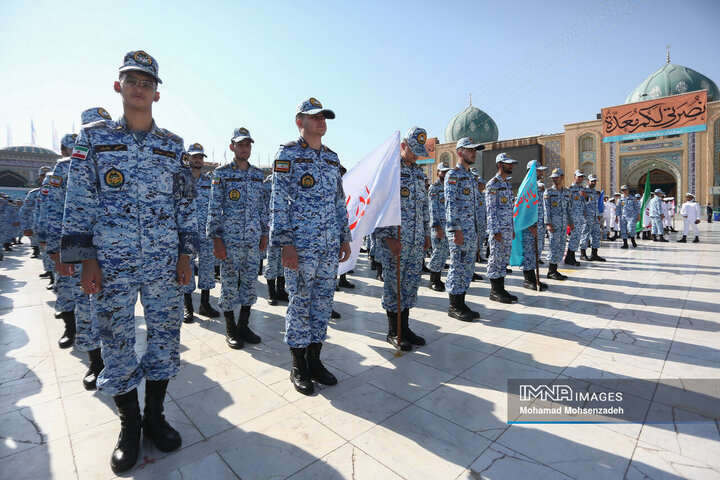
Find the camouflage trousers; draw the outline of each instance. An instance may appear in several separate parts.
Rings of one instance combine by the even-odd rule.
[[[74,309],[76,321],[76,329],[75,346],[82,351],[88,351],[100,348],[101,342],[99,330],[94,296],[85,294],[81,285],[81,276],[82,268],[81,264],[76,264],[73,276],[66,277],[60,277],[60,279],[69,279],[68,288],[73,297]],[[60,297],[60,286],[58,292],[58,301]]]
[[[448,241],[451,262],[446,281],[446,288],[449,294],[460,295],[466,292],[470,285],[474,273],[477,251],[477,237],[470,235],[464,236],[462,245],[457,245],[454,240],[455,236],[453,232],[449,232]]]
[[[302,348],[307,346],[311,343],[322,343],[326,337],[328,323],[331,317],[332,305],[335,289],[335,279],[338,267],[338,250],[322,251],[302,250],[298,249],[298,270],[292,270],[285,267],[286,286],[289,296],[289,302],[286,314],[286,332],[284,338],[285,343],[294,348]]]
[[[160,259],[150,264],[137,264],[135,269],[128,268],[121,264],[100,261],[103,277],[102,289],[95,296],[95,303],[102,347],[102,355],[105,367],[99,376],[97,383],[98,389],[105,394],[113,396],[128,392],[139,385],[143,377],[149,380],[162,380],[169,379],[178,373],[180,363],[179,350],[182,319],[182,301],[180,289],[176,282],[176,271],[175,258],[169,255],[167,260]],[[139,362],[135,350],[135,306],[139,294],[144,312],[144,318],[147,329],[147,349]]]
[[[574,218],[573,219],[574,229],[570,232],[570,237],[567,244],[567,249],[570,251],[577,251],[579,247],[583,228],[585,221],[585,216],[579,216]]]
[[[567,227],[565,224],[559,223],[557,224],[553,224],[554,232],[549,232],[549,251],[546,258],[549,264],[558,264],[562,259],[565,252],[565,248],[567,235],[566,231]]]
[[[199,242],[200,253],[192,256],[191,261],[197,260],[198,277],[197,286],[200,290],[210,290],[214,288],[215,284],[215,277],[214,273],[215,259],[213,251],[213,240],[209,238],[202,238]],[[181,287],[182,293],[192,293],[196,288],[195,276],[193,275],[188,285]]]
[[[490,255],[488,259],[487,272],[487,277],[490,279],[495,279],[507,276],[506,275],[506,270],[509,263],[512,246],[513,232],[512,230],[502,231],[503,240],[499,243],[491,233],[489,239],[490,251]]]
[[[222,312],[233,311],[239,306],[251,306],[258,300],[255,289],[257,281],[257,274],[259,267],[261,254],[258,245],[238,245],[225,243],[227,258],[221,262],[221,292],[218,305]]]
[[[636,218],[619,217],[620,230],[621,238],[624,239],[628,239],[631,235],[633,238],[636,234]]]
[[[653,235],[664,235],[663,220],[661,217],[650,217],[651,221],[652,228],[651,230]]]
[[[594,249],[599,248],[600,244],[601,228],[600,224],[597,220],[593,221],[592,217],[588,217],[586,222],[584,223],[581,241],[580,246],[584,249],[590,247]]]
[[[401,310],[412,308],[417,304],[417,294],[420,282],[422,270],[422,263],[424,256],[423,246],[402,243],[401,247],[400,260],[400,276]],[[378,255],[383,267],[383,275],[384,281],[382,298],[381,302],[383,309],[387,311],[396,312],[398,307],[397,278],[397,258],[391,253],[384,240],[378,240],[376,246]]]
[[[523,255],[522,267],[524,271],[535,270],[537,265],[536,258],[536,252],[535,248],[537,244],[536,237],[532,235],[531,231],[528,229],[524,229],[521,234],[522,234]],[[538,257],[539,259],[540,249],[538,246]],[[538,229],[538,236],[541,233]]]
[[[431,241],[432,245],[432,253],[427,268],[433,272],[441,272],[450,254],[447,237],[447,235],[443,236],[442,240],[438,239],[434,229],[432,229]]]
[[[267,261],[264,270],[264,277],[268,280],[273,280],[284,275],[281,256],[282,252],[282,247],[269,247],[267,250]]]

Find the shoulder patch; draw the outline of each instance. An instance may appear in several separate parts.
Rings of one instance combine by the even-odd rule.
[[[86,159],[89,152],[89,148],[81,145],[79,146],[75,146],[71,155],[71,159],[81,160],[85,160]]]
[[[56,187],[61,186],[63,178],[59,176],[51,175],[49,178],[49,182],[48,182],[50,186]]]
[[[448,178],[447,183],[450,185],[456,185],[457,182],[455,178]]]
[[[182,138],[178,136],[166,129],[160,129],[167,138],[181,144],[183,144],[183,142]]]
[[[337,155],[336,153],[327,147],[328,146],[323,145],[322,148],[324,151],[335,154],[336,155]]]
[[[488,189],[488,193],[492,195],[496,195],[497,193],[497,189],[493,189],[495,188],[491,189]]]
[[[289,172],[290,168],[290,161],[286,160],[275,160],[274,165],[274,169],[272,169],[276,172]]]

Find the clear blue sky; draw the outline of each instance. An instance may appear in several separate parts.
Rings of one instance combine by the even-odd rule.
[[[60,136],[80,126],[79,113],[86,108],[102,105],[116,119],[121,113],[121,101],[111,87],[125,52],[142,48],[157,59],[163,83],[160,87],[161,98],[154,108],[155,122],[183,137],[187,145],[199,141],[221,163],[234,127],[247,126],[256,141],[251,161],[266,166],[280,144],[298,137],[293,121],[295,105],[312,95],[337,112],[323,141],[350,167],[394,132],[418,125],[443,142],[446,123],[467,105],[470,92],[474,105],[486,111],[498,124],[501,139],[563,131],[563,124],[594,119],[601,108],[623,103],[630,90],[665,63],[665,44],[671,44],[671,62],[691,67],[720,83],[720,63],[718,59],[720,4],[714,0],[662,1],[646,0],[463,2],[387,1],[348,2],[246,1],[165,2],[125,0],[118,2],[1,0],[0,5],[0,144],[5,145],[8,124],[15,144],[30,143],[30,118],[34,119],[38,143],[52,148],[52,121]]]

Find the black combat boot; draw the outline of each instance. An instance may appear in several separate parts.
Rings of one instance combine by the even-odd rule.
[[[40,255],[39,248],[40,247],[34,246],[32,248],[32,252],[31,258],[39,258]]]
[[[68,311],[66,312],[62,312],[61,317],[65,325],[64,331],[62,337],[58,340],[58,344],[61,349],[65,349],[71,347],[74,343],[76,332],[76,320],[74,311]]]
[[[164,409],[164,403],[167,387],[169,380],[146,380],[145,399],[145,404],[142,422],[143,436],[154,444],[156,448],[163,452],[170,452],[180,448],[182,441],[180,434],[171,426],[167,422],[163,413]]]
[[[575,255],[575,251],[567,250],[565,258],[564,263],[568,265],[576,266],[580,266],[581,264],[580,262],[576,260]]]
[[[250,344],[257,344],[261,342],[261,338],[253,332],[249,327],[249,318],[251,314],[251,306],[241,306],[241,308],[236,329],[237,335],[243,342]]]
[[[605,262],[607,260],[604,258],[599,256],[598,253],[598,249],[596,248],[592,248],[591,251],[592,251],[591,255],[590,260],[595,261]]]
[[[667,243],[670,242],[663,237],[665,236],[661,234],[659,237],[659,242],[663,242]]]
[[[491,287],[489,298],[492,301],[503,303],[512,303],[511,299],[503,294],[502,286],[500,282],[503,277],[501,277],[494,279],[490,279]]]
[[[481,318],[479,312],[473,310],[466,304],[465,300],[467,292],[463,292],[465,293],[460,294],[461,300],[461,308],[462,308],[464,312],[469,313],[473,319],[477,319]]]
[[[637,244],[634,237],[631,237],[631,242],[633,247],[636,248],[637,246]]]
[[[482,281],[483,279],[483,278],[480,274],[476,273],[473,273],[473,275],[471,281]]]
[[[472,314],[470,313],[469,308],[466,310],[463,308],[464,304],[462,299],[462,295],[455,295],[449,293],[449,303],[448,316],[466,322],[472,322],[473,318]]]
[[[678,243],[687,243],[687,236],[685,235],[683,235],[681,239],[676,242]]]
[[[341,314],[338,312],[334,310],[331,310],[331,319],[339,319],[341,318]]]
[[[294,386],[295,390],[304,395],[309,395],[314,392],[314,388],[308,367],[306,355],[307,348],[296,348],[290,347],[293,363],[290,376],[290,379]]]
[[[261,276],[263,273],[263,259],[261,259],[259,266],[258,272],[257,276]]]
[[[658,240],[657,236],[656,234],[652,234],[652,240],[653,242],[657,242]]]
[[[322,363],[320,359],[320,355],[322,347],[322,343],[316,342],[318,343],[311,343],[307,348],[306,356],[308,369],[311,379],[323,385],[333,385],[337,384],[337,379]]]
[[[423,260],[422,265],[422,273],[427,273],[431,272],[427,267],[425,263],[425,260]]]
[[[386,311],[386,315],[388,320],[388,333],[386,338],[388,342],[396,348],[398,348],[397,335],[397,312]],[[400,350],[405,351],[409,351],[413,348],[407,337],[405,330],[403,328],[401,342],[399,346]],[[401,314],[401,325],[402,323],[402,312]]]
[[[586,249],[587,248],[584,248],[580,250],[581,254],[581,259],[588,261],[592,260],[591,259],[591,258],[587,256]]]
[[[509,293],[505,288],[505,277],[500,277],[500,283],[502,290],[503,294],[511,300],[511,302],[516,302],[518,301],[518,297]]]
[[[346,274],[341,274],[340,277],[338,284],[339,287],[351,289],[355,288],[355,285],[349,282],[346,277]]]
[[[524,280],[523,287],[527,289],[537,291],[537,278],[535,270],[524,270],[523,272],[524,276]],[[548,286],[544,282],[539,282],[540,287],[540,291],[547,290]]]
[[[38,275],[39,278],[50,278],[52,275],[51,271],[47,271],[43,273]]]
[[[219,265],[215,265],[214,269],[215,277],[216,281],[220,281],[221,279],[220,267]]]
[[[547,275],[547,278],[550,279],[563,281],[567,279],[567,276],[564,275],[560,273],[557,269],[557,264],[550,263]]]
[[[268,293],[268,304],[275,307],[278,303],[276,288],[276,279],[267,279]]]
[[[409,309],[407,308],[401,312],[401,317],[402,333],[403,337],[407,339],[412,345],[421,346],[426,344],[425,339],[417,335],[410,329],[409,324]]]
[[[121,428],[118,440],[113,450],[110,463],[113,472],[117,474],[130,470],[134,466],[137,461],[140,443],[141,423],[141,418],[137,392],[137,388],[126,393],[112,397],[116,405],[121,423]]]
[[[220,313],[212,307],[209,301],[209,290],[201,290],[201,300],[198,313],[203,316],[211,318],[215,318],[219,317]]]
[[[183,323],[192,323],[194,319],[194,309],[192,299],[192,294],[188,293],[184,293],[184,304]]]
[[[96,390],[96,386],[97,378],[104,367],[100,348],[97,348],[88,352],[89,362],[89,368],[83,379],[83,385],[86,390]]]
[[[49,283],[46,287],[47,290],[52,290],[54,289],[55,281],[55,276],[53,272],[49,272],[50,274],[49,279]]]
[[[10,247],[10,243],[8,242],[6,242],[2,245],[4,246],[4,250],[9,252],[14,250]]]
[[[381,263],[378,263],[376,266],[376,280],[383,281],[384,281],[383,272],[383,267]]]
[[[226,342],[230,348],[235,349],[241,349],[244,345],[243,341],[238,337],[236,324],[235,323],[234,314],[233,310],[224,312],[224,316],[226,323]]]
[[[700,241],[698,236],[695,236],[694,241],[693,239],[692,243],[699,243]]]
[[[377,268],[378,262],[376,262],[374,256],[369,256],[369,257],[371,261],[371,267],[370,265],[371,270],[375,271]]]
[[[285,276],[279,276],[276,283],[277,297],[278,301],[288,302],[289,298],[288,293],[285,288]]]
[[[628,249],[628,243],[627,239],[622,239],[623,241],[623,247],[622,245],[621,249]]]
[[[445,286],[441,279],[441,272],[430,272],[430,278],[429,289],[439,292],[445,292]]]

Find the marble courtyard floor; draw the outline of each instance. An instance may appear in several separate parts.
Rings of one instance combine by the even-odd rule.
[[[641,479],[720,478],[720,437],[716,412],[699,412],[696,405],[652,406],[667,410],[668,423],[542,424],[507,424],[507,378],[635,378],[645,381],[651,400],[657,379],[720,379],[720,223],[701,224],[701,243],[667,243],[639,242],[639,249],[620,250],[621,242],[603,243],[600,253],[609,261],[560,270],[571,277],[565,283],[549,281],[550,292],[538,293],[522,289],[522,272],[515,267],[505,286],[521,300],[512,306],[487,301],[489,282],[474,282],[466,300],[481,312],[481,321],[466,324],[447,317],[447,295],[430,291],[424,275],[417,307],[411,311],[411,327],[429,343],[398,358],[385,340],[387,323],[379,301],[382,289],[363,254],[351,280],[358,288],[335,294],[335,308],[343,318],[332,322],[322,356],[328,368],[338,376],[339,384],[306,397],[295,392],[289,381],[290,354],[282,341],[285,306],[267,306],[264,278],[257,283],[259,298],[250,325],[263,337],[263,343],[234,352],[225,345],[223,320],[197,317],[195,323],[182,326],[181,372],[170,384],[165,414],[182,434],[182,449],[166,455],[144,441],[137,466],[122,477],[162,479],[350,479],[533,479]],[[86,355],[76,350],[60,350],[57,346],[63,323],[53,317],[53,295],[38,276],[42,262],[30,258],[27,239],[0,263],[0,479],[110,479],[109,458],[120,428],[112,399],[83,389],[81,380],[86,368]],[[144,352],[145,327],[138,302],[138,354]],[[214,306],[219,294],[219,285],[211,293]]]

